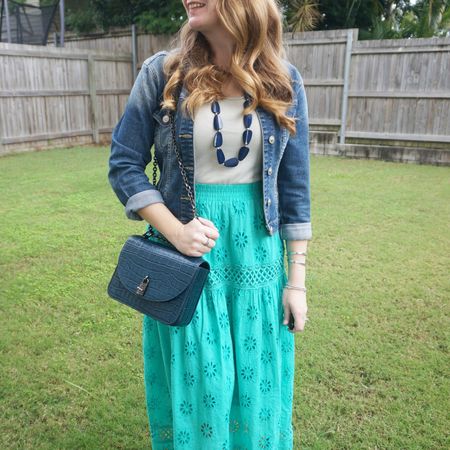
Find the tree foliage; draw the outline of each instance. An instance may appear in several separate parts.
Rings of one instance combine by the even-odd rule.
[[[68,10],[68,28],[76,32],[83,33],[96,30],[101,31],[107,31],[113,27],[125,27],[130,25],[136,23],[142,31],[155,34],[170,34],[176,32],[186,18],[184,7],[180,0],[166,0],[162,2],[159,0],[98,0],[84,1],[80,8],[79,2],[69,0],[67,8]]]
[[[373,39],[442,36],[450,35],[450,11],[449,0],[344,0],[338,2],[334,0],[287,0],[283,2],[286,17],[287,27],[290,31],[302,31],[328,29],[359,28],[359,39]],[[319,15],[321,19],[313,24],[308,18]]]
[[[285,32],[297,31],[359,28],[359,39],[372,39],[441,36],[450,35],[450,11],[449,0],[286,0],[279,1],[282,8]],[[140,30],[155,34],[174,34],[186,19],[186,14],[181,0],[110,0],[66,0],[67,14],[67,29],[81,33],[97,30],[106,32],[112,27],[126,27],[136,22]]]

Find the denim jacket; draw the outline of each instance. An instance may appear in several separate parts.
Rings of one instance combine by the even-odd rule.
[[[136,211],[153,203],[162,202],[183,224],[193,219],[193,213],[182,178],[173,146],[168,111],[160,108],[165,81],[163,64],[167,51],[161,51],[145,60],[132,89],[123,114],[113,131],[108,176],[111,186],[125,209],[126,216],[132,220],[143,220]],[[256,111],[262,130],[263,159],[262,174],[264,223],[269,235],[279,232],[283,240],[303,240],[312,238],[310,215],[310,185],[309,138],[307,101],[302,78],[295,66],[284,60],[289,69],[295,94],[287,115],[296,118],[297,133],[291,137],[286,128],[278,126],[272,114],[258,106]],[[188,93],[183,85],[179,99],[175,122],[176,137],[179,149],[195,199],[194,171],[193,120],[180,112],[180,104]],[[160,179],[155,187],[144,172],[151,159],[150,150],[153,145],[160,168]]]

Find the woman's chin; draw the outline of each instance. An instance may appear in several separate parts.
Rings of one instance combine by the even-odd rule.
[[[204,26],[204,25],[201,21],[194,17],[189,20],[189,24],[190,28],[196,31],[202,31]]]
[[[206,23],[202,18],[194,16],[190,18],[188,23],[189,23],[190,28],[196,31],[206,32],[214,28],[214,24]]]

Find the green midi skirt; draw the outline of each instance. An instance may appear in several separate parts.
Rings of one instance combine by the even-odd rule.
[[[212,221],[219,230],[220,235],[214,248],[202,256],[210,263],[211,269],[192,321],[188,326],[167,326],[146,315],[143,316],[143,350],[146,403],[150,429],[152,449],[239,450],[268,449],[291,450],[293,446],[292,412],[294,371],[294,336],[283,324],[282,290],[287,279],[284,263],[284,247],[279,232],[270,237],[264,226],[262,181],[242,184],[195,184],[197,214]]]

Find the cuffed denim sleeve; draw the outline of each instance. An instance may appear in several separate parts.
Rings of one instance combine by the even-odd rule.
[[[302,77],[297,69],[293,65],[294,71],[294,89],[297,103],[295,111],[296,125],[296,135],[290,135],[280,163],[278,179],[280,215],[280,237],[285,240],[312,240],[312,233],[310,213],[310,168],[309,145],[309,125],[307,100]]]
[[[125,208],[125,213],[128,218],[134,220],[144,220],[136,211],[153,203],[164,202],[162,195],[156,187],[149,180],[144,170],[151,160],[151,150],[154,140],[154,131],[155,125],[152,113],[159,108],[159,100],[164,85],[163,72],[158,66],[163,63],[165,52],[158,52],[144,62],[133,86],[123,114],[113,131],[109,164],[108,179],[115,193]]]

